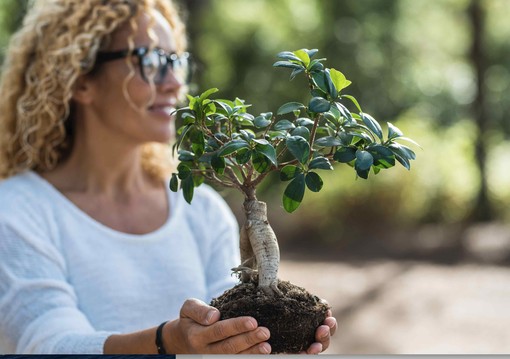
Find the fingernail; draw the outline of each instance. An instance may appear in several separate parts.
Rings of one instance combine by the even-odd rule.
[[[259,328],[259,329],[256,334],[259,339],[263,340],[267,340],[269,338],[269,334],[267,329],[263,328]]]
[[[247,329],[252,330],[256,328],[256,326],[253,322],[252,320],[247,320],[249,321],[246,321],[245,325]]]
[[[263,354],[270,354],[271,350],[270,346],[268,345],[270,344],[264,343],[259,346],[260,353],[261,352]]]
[[[216,312],[215,310],[210,310],[212,311],[209,311],[207,315],[206,320],[207,323],[211,323],[212,319]]]

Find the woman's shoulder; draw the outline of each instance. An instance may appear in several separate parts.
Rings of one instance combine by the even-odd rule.
[[[44,202],[42,199],[44,191],[42,184],[37,179],[37,175],[30,171],[28,171],[13,176],[6,179],[0,180],[0,212],[3,216],[8,213],[25,211],[28,207],[41,206]]]
[[[7,178],[0,181],[0,195],[2,200],[10,198],[14,198],[22,196],[29,194],[34,185],[33,172],[28,171]]]

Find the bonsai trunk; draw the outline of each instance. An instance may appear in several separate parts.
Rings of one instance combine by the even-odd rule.
[[[281,295],[281,291],[278,288],[278,271],[280,259],[279,249],[276,236],[267,219],[267,208],[266,203],[254,199],[247,199],[244,203],[244,209],[246,217],[246,223],[241,227],[240,234],[240,243],[241,265],[233,270],[240,273],[240,278],[243,284],[254,280],[254,273],[258,274],[258,286],[266,295],[271,296],[276,294]]]
[[[211,305],[219,309],[223,319],[244,316],[252,316],[257,319],[259,325],[267,327],[270,331],[271,335],[269,342],[272,348],[272,353],[297,353],[307,349],[315,340],[315,331],[324,320],[329,307],[316,296],[302,288],[278,279],[278,270],[280,258],[279,249],[276,236],[268,222],[266,204],[257,200],[253,191],[251,196],[247,197],[244,203],[246,218],[245,224],[241,227],[240,238],[241,265],[232,270],[238,273],[242,283],[227,291],[217,298],[212,300]]]

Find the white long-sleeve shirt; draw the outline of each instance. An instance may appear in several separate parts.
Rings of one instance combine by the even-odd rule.
[[[169,217],[163,226],[151,233],[140,235],[122,233],[99,223],[82,211],[40,176],[33,172],[28,172],[0,182],[0,353],[74,353],[101,354],[106,337],[114,333],[126,333],[158,325],[165,320],[176,318],[185,299],[193,297],[207,302],[237,282],[230,274],[230,268],[239,264],[238,231],[236,219],[224,201],[215,191],[204,185],[197,188],[191,205],[185,202],[181,193],[168,192],[170,206]]]

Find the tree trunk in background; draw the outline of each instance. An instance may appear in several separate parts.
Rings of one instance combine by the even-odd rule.
[[[472,0],[468,8],[468,14],[472,29],[472,43],[470,55],[470,59],[475,71],[476,85],[477,87],[476,96],[472,105],[472,110],[477,130],[477,135],[475,141],[475,162],[479,170],[480,180],[480,184],[474,208],[469,219],[475,221],[488,221],[494,219],[494,212],[489,198],[487,178],[488,177],[486,164],[487,162],[487,145],[488,115],[485,100],[485,92],[484,75],[487,67],[486,60],[486,55],[483,48],[483,39],[485,27],[485,14],[480,0]]]

